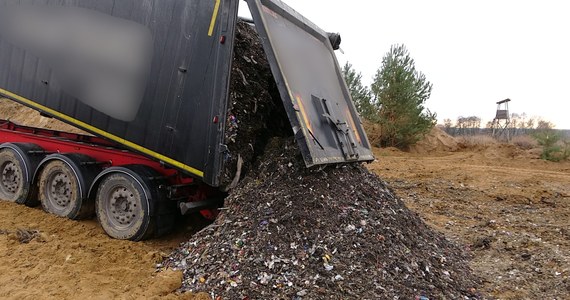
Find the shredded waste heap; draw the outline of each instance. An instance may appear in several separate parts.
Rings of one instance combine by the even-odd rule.
[[[226,144],[228,148],[223,176],[223,182],[225,186],[231,186],[234,181],[241,174],[245,174],[250,169],[254,159],[263,150],[263,146],[270,137],[292,135],[288,120],[277,87],[272,76],[270,67],[258,37],[252,27],[246,23],[240,22],[237,27],[234,55],[231,75],[230,98],[228,105],[228,111],[226,129]],[[241,158],[242,163],[238,169],[238,162]]]
[[[291,135],[279,96],[256,33],[249,25],[240,22],[238,29],[233,71],[231,112],[228,118],[229,161],[236,162],[238,156],[243,158],[246,168],[238,185],[232,190],[218,219],[176,250],[161,264],[163,268],[174,268],[184,271],[183,291],[204,291],[219,299],[411,299],[425,297],[432,299],[475,299],[480,297],[477,293],[478,279],[471,274],[465,254],[460,247],[431,229],[397,197],[383,181],[359,164],[332,166],[308,170]],[[234,169],[228,172],[229,179],[236,173]]]

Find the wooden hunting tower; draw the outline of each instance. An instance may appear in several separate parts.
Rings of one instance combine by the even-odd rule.
[[[510,140],[510,136],[509,127],[510,121],[509,102],[512,100],[507,98],[507,99],[497,102],[497,108],[496,115],[492,123],[493,133],[493,137],[498,138],[496,139],[504,138],[508,141]]]

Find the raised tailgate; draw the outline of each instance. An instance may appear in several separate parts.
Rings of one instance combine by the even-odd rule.
[[[289,118],[302,152],[307,167],[323,164],[374,160],[371,147],[351,99],[350,94],[342,76],[339,65],[329,40],[327,33],[279,0],[247,0],[257,29],[260,35]]]

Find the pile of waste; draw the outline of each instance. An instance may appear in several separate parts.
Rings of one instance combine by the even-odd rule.
[[[237,27],[231,76],[229,105],[226,123],[226,144],[228,148],[225,159],[225,169],[223,173],[223,185],[230,186],[238,180],[241,174],[245,174],[251,167],[253,161],[269,138],[273,136],[286,136],[292,134],[279,92],[272,75],[270,67],[257,34],[250,24],[239,22]]]
[[[257,172],[246,177],[227,199],[222,213],[214,223],[183,244],[163,262],[163,267],[184,270],[183,291],[204,291],[222,299],[411,299],[418,297],[433,299],[467,299],[478,298],[477,291],[478,281],[471,273],[466,256],[461,248],[427,226],[418,215],[410,211],[378,177],[359,164],[327,167],[323,169],[307,169],[294,141],[290,139],[274,139],[269,144],[264,155],[256,166]]]
[[[237,35],[231,94],[231,112],[228,118],[228,160],[233,167],[241,157],[243,169],[238,172],[235,167],[227,168],[227,180],[237,173],[241,174],[241,179],[229,193],[221,213],[215,222],[184,243],[162,262],[159,268],[181,270],[185,273],[181,291],[206,292],[214,299],[478,299],[478,279],[472,275],[467,258],[462,248],[428,227],[417,214],[411,212],[383,181],[360,164],[350,164],[307,169],[291,133],[282,104],[256,33],[248,24],[239,24]]]

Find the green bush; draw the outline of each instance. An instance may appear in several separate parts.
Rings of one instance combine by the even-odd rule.
[[[563,160],[568,160],[570,157],[570,141],[566,140],[564,141],[563,142],[564,146],[563,147],[562,156]]]
[[[533,136],[537,141],[543,148],[541,156],[542,159],[550,161],[557,162],[570,158],[570,141],[561,141],[561,134],[551,129],[536,132]]]

